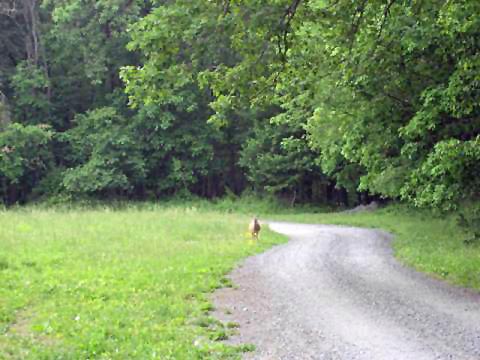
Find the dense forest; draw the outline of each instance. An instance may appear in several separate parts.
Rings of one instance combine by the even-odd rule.
[[[480,1],[476,0],[143,0],[0,0],[0,200],[5,204],[23,203],[37,199],[82,197],[148,199],[190,194],[210,198],[247,191],[273,194],[290,202],[342,203],[350,206],[375,198],[401,200],[419,206],[449,210],[468,200],[479,199],[480,179]]]

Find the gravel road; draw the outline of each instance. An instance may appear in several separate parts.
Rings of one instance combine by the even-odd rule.
[[[269,228],[292,238],[287,244],[276,247],[260,255],[249,258],[231,273],[231,278],[238,288],[221,290],[215,293],[214,300],[217,309],[214,315],[221,320],[239,322],[238,334],[227,341],[234,344],[249,343],[256,345],[256,351],[245,355],[245,359],[296,359],[429,360],[433,359],[480,360],[480,295],[433,279],[400,265],[393,257],[390,242],[392,237],[384,231],[345,227],[271,222]]]

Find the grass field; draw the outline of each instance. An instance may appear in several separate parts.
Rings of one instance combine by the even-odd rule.
[[[463,245],[464,235],[456,225],[453,216],[437,218],[427,212],[413,211],[398,207],[390,207],[372,213],[348,214],[313,213],[313,207],[294,211],[266,202],[249,203],[226,200],[213,205],[205,202],[136,205],[60,208],[21,208],[0,212],[0,359],[215,359],[236,358],[250,346],[231,348],[217,341],[225,338],[234,324],[223,325],[210,317],[211,304],[208,299],[211,292],[221,286],[231,286],[224,276],[240,259],[283,242],[287,239],[263,229],[259,243],[250,242],[245,231],[252,212],[270,219],[317,223],[330,223],[383,228],[395,233],[394,249],[401,261],[454,283],[480,290],[480,248]]]
[[[246,233],[247,216],[207,210],[200,211],[194,207],[168,207],[145,206],[139,208],[80,210],[54,210],[30,208],[0,212],[0,358],[15,359],[150,359],[187,359],[235,357],[242,349],[229,348],[214,340],[224,338],[228,330],[207,316],[211,306],[207,295],[216,288],[229,285],[224,276],[239,259],[286,240],[280,236],[267,231],[262,232],[261,241],[257,244],[247,240]]]

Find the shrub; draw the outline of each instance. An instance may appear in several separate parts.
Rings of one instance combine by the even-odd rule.
[[[66,141],[72,146],[73,152],[72,162],[75,166],[66,170],[63,182],[66,190],[71,193],[81,194],[127,192],[143,180],[145,176],[144,163],[140,150],[140,145],[136,140],[132,131],[124,117],[118,114],[114,108],[105,107],[76,116],[75,121],[77,126],[65,134]]]
[[[24,201],[26,197],[53,165],[53,156],[51,148],[51,140],[54,133],[45,125],[31,126],[26,126],[16,123],[8,125],[3,132],[0,132],[0,195],[5,203],[13,203],[19,201]]]

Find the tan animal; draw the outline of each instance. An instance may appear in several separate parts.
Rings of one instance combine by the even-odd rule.
[[[249,231],[252,236],[252,239],[254,239],[258,240],[258,235],[261,229],[261,227],[257,217],[254,217],[250,223],[249,226]]]

